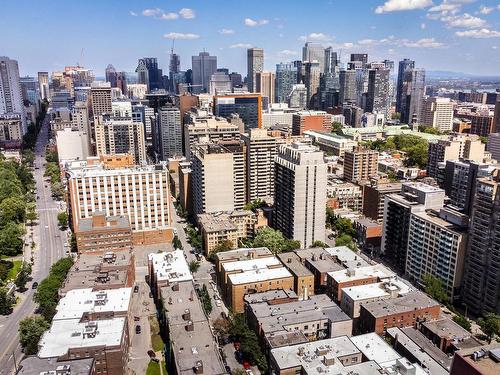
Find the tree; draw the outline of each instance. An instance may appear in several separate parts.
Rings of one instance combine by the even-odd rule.
[[[479,318],[477,322],[483,332],[488,338],[488,341],[490,344],[494,336],[500,336],[500,315],[495,314],[491,313],[487,313],[483,318]]]
[[[233,316],[232,315],[230,333],[233,337],[240,342],[240,350],[242,351],[243,357],[249,361],[253,365],[257,365],[262,373],[267,373],[267,362],[260,345],[257,336],[254,331],[249,328],[245,321],[243,314],[238,314]]]
[[[183,248],[183,246],[181,242],[177,236],[176,235],[173,237],[172,244],[174,248],[174,249],[178,249],[182,250]]]
[[[0,255],[8,256],[12,256],[16,255],[22,251],[23,241],[21,237],[23,233],[21,228],[19,225],[12,222],[8,222],[0,231]]]
[[[71,234],[70,241],[70,246],[71,252],[76,252],[78,251],[76,235],[72,232]]]
[[[28,317],[24,319],[19,322],[19,334],[21,346],[22,346],[26,355],[35,355],[38,351],[38,344],[44,332],[50,328],[50,325],[43,317],[37,316],[33,317]]]
[[[234,245],[232,241],[228,240],[223,240],[216,245],[208,255],[207,259],[211,262],[215,262],[217,253],[224,252],[233,249]]]
[[[333,122],[332,125],[332,133],[337,133],[337,134],[341,131],[343,127],[341,123],[339,122]]]
[[[24,262],[17,276],[16,275],[15,283],[16,287],[20,290],[25,290],[26,283],[28,282],[30,276],[32,271],[32,267],[30,263]]]
[[[202,291],[201,289],[199,293],[200,297],[200,300],[202,303],[203,308],[208,316],[211,312],[213,308],[210,296],[207,289],[206,284],[203,284],[203,286]]]
[[[265,227],[258,230],[253,242],[253,247],[266,247],[270,249],[274,255],[279,253],[283,250],[284,242],[285,244],[285,239],[283,235],[279,230],[275,230],[269,227]]]
[[[57,218],[59,226],[64,229],[67,228],[68,224],[68,215],[66,211],[63,211],[58,213]]]
[[[465,317],[464,316],[459,314],[460,315],[456,315],[451,319],[456,323],[460,325],[460,326],[468,331],[472,330],[471,329],[471,324],[469,320]]]
[[[24,222],[26,213],[26,202],[22,197],[16,196],[5,198],[0,204],[0,225],[4,225],[9,222],[20,223]]]
[[[228,319],[225,319],[221,317],[218,317],[213,323],[214,332],[219,338],[224,339],[228,336],[231,325]]]
[[[27,206],[26,215],[25,219],[31,223],[31,226],[38,218],[38,216],[36,210],[36,204],[34,203],[29,203]]]
[[[200,263],[197,261],[193,260],[189,262],[189,269],[192,274],[196,273],[198,270],[200,266]]]
[[[401,113],[399,112],[395,112],[391,114],[391,119],[396,120],[400,120],[401,116]]]
[[[0,286],[0,315],[5,315],[10,314],[12,310],[12,306],[13,306],[15,302],[15,298],[13,295],[9,294],[7,288],[5,287]]]
[[[431,275],[425,275],[423,278],[424,285],[424,289],[426,293],[439,302],[445,304],[449,302],[449,297],[443,285],[442,280],[438,278]]]
[[[300,241],[291,239],[285,239],[282,249],[282,252],[288,252],[296,250],[301,248],[301,245]]]
[[[357,251],[357,249],[356,245],[353,240],[352,237],[346,234],[342,234],[342,235],[336,238],[335,241],[335,245],[338,246],[346,246],[350,249],[354,251]]]
[[[314,241],[310,247],[312,248],[317,247],[325,248],[329,246],[323,242],[319,240],[315,240],[317,241]]]
[[[436,135],[439,135],[440,133],[438,130],[431,126],[420,125],[418,128],[419,131],[424,133]]]
[[[268,206],[266,202],[260,199],[257,199],[245,205],[244,208],[246,210],[250,210],[254,212],[258,209],[263,208],[261,207],[266,207]]]

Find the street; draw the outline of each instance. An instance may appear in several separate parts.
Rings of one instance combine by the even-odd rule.
[[[45,148],[48,141],[49,116],[46,116],[38,137],[35,152],[35,166],[39,168],[33,171],[36,184],[36,194],[40,197],[36,201],[38,217],[38,221],[35,225],[33,238],[36,244],[32,277],[34,281],[39,282],[47,276],[51,265],[65,254],[66,233],[59,230],[57,221],[58,205],[52,198],[49,184],[44,182],[44,178]],[[33,313],[36,307],[32,298],[35,291],[31,287],[31,283],[28,283],[24,296],[11,314],[7,316],[0,316],[0,375],[12,374],[22,358],[23,354],[19,343],[18,328],[19,321]]]

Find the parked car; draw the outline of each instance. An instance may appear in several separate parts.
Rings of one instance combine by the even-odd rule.
[[[32,287],[32,289],[37,289],[38,285],[39,285],[38,282],[34,281],[36,282],[33,282]]]
[[[134,293],[138,293],[139,289],[139,287],[140,286],[136,285],[134,287]]]
[[[135,330],[136,334],[140,334],[141,332],[141,327],[140,325],[136,325]]]

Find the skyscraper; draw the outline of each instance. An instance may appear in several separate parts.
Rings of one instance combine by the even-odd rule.
[[[441,132],[451,131],[453,125],[453,117],[454,113],[453,108],[453,103],[449,98],[433,97],[423,99],[420,110],[421,111],[419,124],[432,127]]]
[[[421,109],[425,86],[425,70],[416,68],[414,69],[407,69],[404,74],[403,81],[403,90],[400,98],[401,102],[400,110],[402,123],[411,124],[421,124]]]
[[[254,94],[230,94],[215,96],[214,99],[214,111],[215,115],[227,118],[230,118],[232,114],[238,114],[245,126],[245,129],[260,128],[262,127],[262,96],[258,93]]]
[[[38,80],[40,95],[41,100],[48,100],[50,94],[49,87],[49,79],[48,72],[38,72]]]
[[[321,67],[319,62],[314,61],[305,63],[305,83],[307,90],[307,100],[309,108],[318,108],[318,91],[320,84]]]
[[[285,237],[300,241],[302,248],[309,248],[315,240],[325,241],[325,231],[324,218],[326,214],[327,167],[323,158],[323,152],[314,147],[301,143],[295,142],[290,145],[281,145],[278,150],[275,166],[275,213],[273,219],[274,226],[282,232]]]
[[[389,88],[390,75],[388,69],[370,69],[368,73],[368,88],[365,111],[368,112],[383,114],[386,120],[389,118],[390,105]]]
[[[275,99],[275,77],[274,73],[270,72],[257,72],[255,77],[256,77],[255,85],[256,89],[255,91],[259,93],[263,96],[268,97],[269,103],[274,103]]]
[[[339,62],[337,54],[337,52],[333,51],[333,47],[329,47],[324,50],[324,58],[325,62],[324,69],[323,73],[335,73],[338,68]]]
[[[495,101],[494,114],[492,130],[493,133],[500,133],[500,99],[497,99],[496,103]]]
[[[340,88],[339,93],[339,103],[343,105],[345,103],[356,103],[357,98],[356,87],[356,70],[341,70],[339,76],[339,84]]]
[[[92,111],[94,119],[101,115],[108,113],[111,113],[112,109],[111,88],[109,83],[102,83],[95,82],[91,87],[91,101]]]
[[[396,90],[396,111],[401,113],[401,107],[403,100],[403,84],[406,71],[415,67],[415,61],[406,58],[399,62],[398,71],[397,83]]]
[[[249,92],[257,92],[255,84],[256,80],[256,74],[263,71],[264,65],[264,50],[261,48],[249,48],[247,51],[247,84]]]
[[[324,72],[325,66],[325,49],[321,44],[309,42],[306,42],[303,48],[302,53],[302,62],[318,62],[319,66],[320,73]]]
[[[151,91],[159,89],[163,87],[162,80],[162,70],[158,68],[157,58],[150,57],[146,57],[138,60],[138,67],[135,69],[138,74],[138,83],[146,84],[148,86],[148,90]]]
[[[110,64],[106,67],[105,72],[105,76],[106,82],[109,82],[112,88],[113,87],[117,87],[117,72],[113,65],[111,64]]]
[[[296,84],[292,86],[292,90],[288,98],[288,104],[290,108],[305,109],[307,108],[307,89],[305,85],[303,84]]]
[[[173,53],[173,49],[170,55],[169,66],[169,90],[173,93],[177,92],[176,84],[175,80],[176,76],[180,71],[180,56],[177,54]]]
[[[276,103],[286,103],[290,94],[291,94],[293,87],[296,82],[297,74],[297,69],[290,63],[280,63],[276,65],[276,78],[275,83]]]
[[[198,56],[192,56],[192,77],[193,93],[209,92],[209,85],[211,76],[217,71],[217,56],[212,56],[207,52],[200,52]]]
[[[157,120],[158,136],[159,138],[157,143],[159,147],[159,153],[161,160],[165,161],[169,158],[177,156],[182,156],[183,152],[182,151],[182,128],[180,110],[175,107],[161,107],[158,112]]]
[[[360,62],[363,68],[368,62],[368,54],[360,53],[351,53],[350,58],[350,62]]]
[[[25,134],[27,129],[26,118],[20,81],[18,63],[16,60],[12,60],[5,56],[0,56],[0,115],[10,115],[15,114],[20,116],[21,120],[21,136]]]

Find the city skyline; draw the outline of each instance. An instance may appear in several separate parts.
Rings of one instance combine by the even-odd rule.
[[[35,75],[37,71],[55,71],[76,63],[94,70],[98,77],[104,76],[105,67],[111,62],[119,71],[134,71],[139,58],[146,56],[157,57],[160,67],[167,71],[172,40],[175,39],[174,52],[181,56],[181,70],[191,69],[191,57],[204,50],[218,57],[219,65],[246,74],[246,48],[259,47],[265,50],[265,70],[274,71],[277,63],[300,59],[302,47],[306,40],[334,47],[341,55],[341,60],[345,63],[350,53],[368,53],[370,61],[388,59],[398,61],[405,57],[418,61],[418,65],[428,70],[444,70],[479,75],[497,75],[495,62],[500,60],[500,3],[496,1],[452,0],[437,1],[425,0],[406,1],[394,0],[369,0],[353,10],[353,5],[344,1],[318,1],[313,5],[280,1],[239,4],[237,9],[226,1],[214,1],[209,4],[198,1],[185,1],[174,3],[159,1],[113,1],[91,4],[72,4],[71,10],[60,1],[46,2],[25,1],[22,8],[19,3],[4,3],[2,23],[13,32],[1,34],[2,54],[18,60],[21,75]],[[353,19],[358,21],[360,26],[353,29]],[[30,25],[21,28],[21,14],[23,21]],[[33,30],[38,30],[37,37],[33,37]]]

